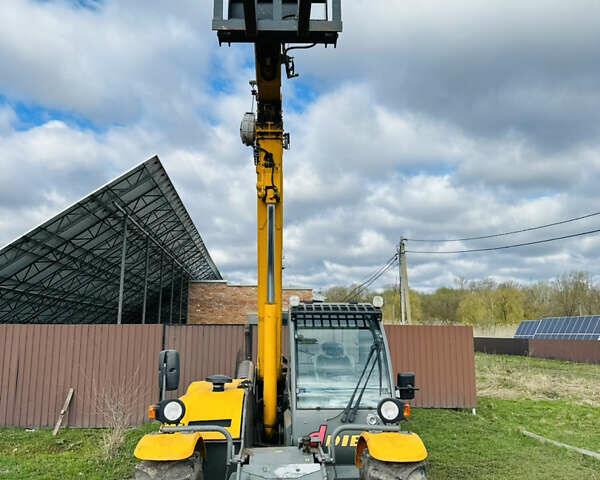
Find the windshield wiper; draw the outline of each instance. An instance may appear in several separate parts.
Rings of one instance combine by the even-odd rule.
[[[366,378],[365,383],[360,391],[360,393],[354,406],[350,412],[348,416],[348,420],[351,424],[354,420],[356,415],[362,399],[362,397],[366,389],[370,376],[378,362],[374,360],[370,370]],[[380,355],[377,351],[377,357]]]
[[[349,400],[349,401],[344,410],[341,420],[342,423],[350,422],[354,421],[358,407],[362,398],[362,396],[367,385],[371,374],[377,362],[375,358],[367,376],[364,384],[360,392],[355,405],[353,406],[356,394],[360,387],[372,357],[375,353],[379,357],[379,348],[377,343],[374,343],[371,347],[370,351],[358,381]]]
[[[342,423],[353,422],[354,420],[364,393],[368,384],[371,375],[376,365],[379,365],[381,361],[380,355],[381,349],[381,339],[377,334],[373,326],[369,324],[369,328],[373,337],[373,343],[371,346],[370,351],[356,386],[348,403],[344,409],[341,421]],[[375,357],[372,365],[361,389],[361,383],[373,356]],[[360,387],[360,391],[355,404],[354,401],[356,394]],[[379,368],[380,386],[381,391],[381,367]]]

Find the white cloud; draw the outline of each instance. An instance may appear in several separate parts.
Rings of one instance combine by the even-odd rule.
[[[470,132],[492,138],[515,131],[539,146],[565,147],[597,136],[600,101],[597,80],[600,70],[596,60],[600,54],[600,5],[592,0],[573,2],[546,0],[542,2],[524,2],[516,0],[479,2],[467,0],[443,4],[434,0],[419,1],[389,2],[373,5],[362,2],[345,2],[343,7],[344,27],[337,49],[315,49],[295,59],[300,71],[316,77],[315,85],[323,92],[351,79],[363,80],[378,101],[395,109],[417,111],[460,126]]]
[[[4,19],[0,37],[0,57],[3,63],[3,74],[0,78],[0,91],[12,98],[17,98],[50,108],[74,112],[100,124],[136,121],[149,112],[179,114],[182,106],[202,103],[203,92],[198,83],[206,84],[209,58],[216,45],[207,20],[209,8],[208,2],[181,1],[174,4],[161,2],[107,1],[97,10],[74,8],[67,2],[34,2],[26,0],[0,1],[0,17]]]
[[[315,49],[297,54],[297,64],[317,96],[303,99],[302,84],[284,83],[284,94],[303,105],[302,111],[285,111],[286,128],[292,132],[292,150],[285,153],[285,284],[313,287],[352,283],[364,279],[392,255],[399,237],[444,238],[492,233],[545,223],[597,210],[600,146],[593,126],[583,128],[572,112],[583,112],[581,121],[596,125],[600,96],[595,63],[588,61],[598,52],[596,3],[545,2],[543,23],[539,21],[541,6],[519,2],[456,2],[446,7],[430,1],[393,3],[364,12],[365,2],[344,3],[344,29],[338,49]],[[12,107],[0,106],[0,243],[5,243],[151,155],[159,155],[221,271],[234,282],[249,283],[256,279],[255,176],[251,152],[238,139],[239,120],[250,105],[248,80],[253,76],[248,47],[218,48],[215,33],[210,31],[210,2],[105,1],[97,11],[73,7],[67,2],[12,1],[0,3],[0,13],[7,27],[0,31],[0,58],[3,63],[0,91],[12,105],[19,103],[58,110],[102,127],[97,131],[52,118],[41,125],[25,128]],[[442,256],[409,254],[410,284],[426,291],[452,283],[457,277],[533,281],[577,268],[594,272],[600,265],[599,236],[495,253]],[[408,242],[411,250],[484,247],[592,229],[597,221],[596,217],[573,225],[481,242],[422,245]],[[377,285],[394,282],[397,272],[389,271]]]

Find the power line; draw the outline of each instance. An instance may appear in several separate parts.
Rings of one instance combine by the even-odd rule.
[[[544,243],[581,236],[600,232],[600,229],[597,229],[588,231],[541,240],[521,243],[501,246],[484,248],[460,250],[448,251],[406,251],[406,253],[417,254],[452,254],[476,252],[490,251],[513,248]]]
[[[397,257],[397,253],[394,253],[386,262],[383,266],[379,267],[376,271],[371,274],[356,287],[354,288],[357,288],[371,280],[371,278],[378,274],[381,269],[386,268],[389,263],[394,261]]]
[[[394,254],[384,265],[380,267],[365,280],[358,285],[353,288],[347,295],[344,301],[348,301],[350,299],[356,297],[360,293],[364,286],[369,285],[375,281],[382,273],[388,269],[390,265],[394,264],[398,254]]]
[[[600,229],[596,229],[587,231],[540,240],[500,246],[473,249],[469,249],[446,251],[422,251],[406,250],[406,253],[415,254],[428,254],[432,255],[441,254],[455,254],[490,251],[500,250],[540,244],[592,234],[599,233]],[[396,252],[385,264],[377,269],[366,279],[350,291],[343,300],[345,302],[350,301],[359,295],[392,267],[398,260],[398,255]],[[519,231],[528,231],[566,223],[600,214],[599,212],[547,225],[525,229]],[[488,238],[516,233],[516,231],[502,234],[480,237],[472,237],[472,239],[481,238]],[[458,240],[442,240],[445,241],[459,241]],[[410,241],[425,241],[423,240],[413,240]]]
[[[377,269],[374,273],[369,276],[367,280],[356,286],[347,294],[343,301],[346,302],[351,300],[359,295],[372,284],[396,263],[397,259],[397,254],[395,253],[385,264]]]
[[[353,301],[351,300],[357,297],[369,288],[372,284],[392,267],[394,266],[396,262],[395,261],[390,264],[382,271],[368,283],[361,286],[361,288],[352,295],[346,298],[344,301]]]
[[[564,224],[600,215],[600,212],[596,212],[585,215],[543,225],[521,229],[502,233],[470,237],[451,239],[417,239],[407,238],[406,241],[419,242],[451,242],[466,241],[484,239],[499,237],[541,229]]]

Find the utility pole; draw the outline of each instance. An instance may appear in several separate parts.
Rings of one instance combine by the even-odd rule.
[[[412,322],[409,290],[408,281],[406,259],[406,255],[405,242],[404,238],[401,238],[398,248],[399,274],[400,304],[401,302],[401,324],[411,324]]]
[[[411,324],[412,320],[409,288],[407,270],[406,253],[405,244],[405,240],[401,239],[401,261],[403,272],[403,279],[402,284],[404,291],[405,302],[406,316],[406,323]]]
[[[400,306],[401,315],[400,322],[402,325],[406,324],[405,298],[404,289],[403,275],[402,260],[402,252],[403,238],[401,238],[398,247],[397,256],[398,254],[398,274],[399,282]]]

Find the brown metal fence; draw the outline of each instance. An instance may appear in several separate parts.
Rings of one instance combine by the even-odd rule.
[[[417,386],[421,389],[415,395],[413,406],[431,408],[474,408],[477,404],[472,328],[459,326],[388,326],[386,328],[394,372],[411,371],[415,373]]]
[[[547,340],[529,339],[529,356],[533,357],[554,359],[593,364],[600,364],[600,341],[572,340]]]
[[[527,356],[592,364],[600,364],[600,341],[574,340],[528,339],[498,338],[489,338],[479,337],[474,339],[475,351],[483,353]]]
[[[156,353],[160,350],[162,338],[162,327],[158,325],[0,325],[0,426],[43,427],[53,426],[70,388],[74,388],[74,394],[65,423],[71,426],[86,427],[98,427],[106,424],[103,411],[105,401],[119,401],[132,411],[131,424],[141,424],[146,416],[145,408],[139,408],[157,398],[156,365]]]
[[[171,398],[183,395],[190,383],[196,380],[203,380],[211,374],[219,373],[231,376],[235,375],[236,358],[238,354],[244,347],[244,325],[189,325],[185,326],[166,326],[165,348],[177,350],[180,354],[181,370],[180,387],[178,391],[168,393]]]
[[[98,427],[106,425],[102,403],[106,401],[120,401],[124,408],[132,412],[131,424],[142,424],[146,418],[147,406],[158,399],[157,372],[157,354],[163,347],[177,349],[181,356],[182,377],[177,395],[182,395],[191,381],[203,379],[212,372],[234,375],[236,356],[244,347],[244,325],[196,325],[180,326],[144,325],[0,325],[0,426],[39,427],[53,426],[69,389],[74,387],[75,391],[65,424],[72,427]],[[386,326],[395,371],[415,371],[419,388],[414,405],[422,407],[469,408],[476,405],[475,379],[472,330],[465,327]],[[284,353],[288,341],[284,333]]]
[[[507,338],[481,337],[476,337],[474,340],[475,351],[483,353],[524,356],[528,356],[529,346],[529,340],[520,338],[519,339]]]

